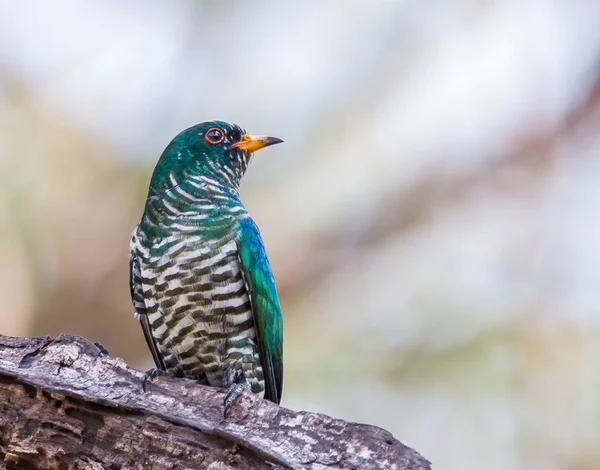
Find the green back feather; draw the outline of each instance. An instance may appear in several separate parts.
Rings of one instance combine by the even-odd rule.
[[[240,222],[239,250],[245,279],[249,286],[252,306],[257,332],[259,347],[266,383],[265,398],[276,403],[280,402],[282,393],[283,375],[283,326],[282,313],[273,275],[258,228],[253,220],[249,217],[245,217]]]

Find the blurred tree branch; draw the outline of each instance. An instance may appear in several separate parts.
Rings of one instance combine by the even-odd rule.
[[[483,158],[481,164],[458,169],[434,165],[425,170],[410,186],[401,188],[394,194],[384,196],[368,217],[357,218],[357,226],[340,225],[339,229],[305,247],[306,253],[298,252],[295,257],[304,261],[290,266],[279,280],[280,291],[304,289],[319,281],[331,271],[354,257],[345,255],[349,252],[357,252],[379,244],[395,234],[407,232],[427,224],[438,214],[447,212],[441,208],[456,207],[482,188],[502,190],[511,193],[520,190],[529,191],[542,180],[539,176],[551,168],[557,154],[554,150],[576,132],[594,133],[600,118],[600,65],[590,73],[590,85],[575,106],[560,120],[541,133],[524,132],[518,135],[511,150],[494,158]]]
[[[384,429],[348,422],[315,413],[295,412],[245,393],[235,405],[226,421],[222,416],[223,391],[199,385],[190,380],[161,377],[147,384],[145,394],[142,389],[143,373],[128,366],[121,359],[109,357],[103,347],[79,336],[64,334],[53,340],[48,337],[23,338],[0,336],[0,459],[7,468],[119,468],[128,469],[207,468],[214,469],[305,468],[316,469],[335,468],[430,469],[429,463],[415,451],[405,446]]]

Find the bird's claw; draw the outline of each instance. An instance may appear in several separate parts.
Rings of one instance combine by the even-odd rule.
[[[153,381],[160,375],[164,375],[165,373],[162,369],[152,368],[145,371],[144,375],[142,379],[142,388],[145,393],[146,391],[146,385],[147,381]]]
[[[157,377],[162,376],[179,377],[183,377],[183,371],[178,367],[177,367],[164,370],[156,368],[151,368],[145,371],[144,375],[142,379],[142,388],[145,393],[146,391],[146,384],[148,381],[153,382]]]
[[[107,349],[101,343],[96,341],[94,344],[98,349],[101,356],[104,355],[109,355],[109,353]]]
[[[227,393],[224,400],[224,418],[227,419],[230,409],[233,405],[237,398],[242,394],[246,387],[243,384],[237,383],[232,385],[228,388]]]

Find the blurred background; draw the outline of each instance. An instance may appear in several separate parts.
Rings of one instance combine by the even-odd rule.
[[[61,2],[0,2],[0,333],[12,335],[54,335],[70,331],[103,343],[111,353],[141,369],[152,364],[130,302],[128,286],[128,247],[130,234],[141,214],[153,165],[173,136],[190,125],[215,118],[238,123],[253,133],[280,136],[286,144],[258,153],[243,183],[242,197],[262,231],[278,283],[285,316],[285,406],[328,413],[341,418],[380,425],[425,455],[439,469],[481,469],[588,470],[600,468],[600,19],[600,3],[587,0],[322,2],[145,1]]]

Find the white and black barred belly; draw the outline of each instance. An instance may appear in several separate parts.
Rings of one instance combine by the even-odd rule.
[[[136,256],[139,269],[137,287],[145,309],[136,309],[138,315],[146,315],[153,339],[166,368],[180,368],[185,376],[204,381],[212,386],[227,387],[244,377],[252,391],[262,396],[264,392],[264,377],[258,350],[256,330],[252,311],[251,300],[241,267],[236,240],[232,236],[208,241],[199,235],[175,233],[165,238],[152,240],[139,240],[144,236],[135,230],[132,239],[132,256]]]

